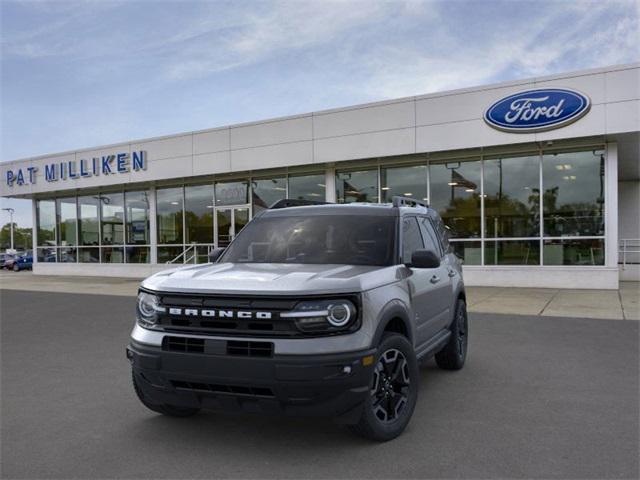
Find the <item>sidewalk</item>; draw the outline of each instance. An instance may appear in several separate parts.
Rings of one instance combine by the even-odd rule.
[[[619,290],[587,290],[489,287],[467,287],[468,306],[469,312],[585,318],[595,318],[617,320],[640,320],[640,284],[636,282],[622,282]],[[50,276],[34,275],[30,272],[15,272],[0,271],[0,289],[70,293],[111,295],[136,296],[139,280],[124,278]]]

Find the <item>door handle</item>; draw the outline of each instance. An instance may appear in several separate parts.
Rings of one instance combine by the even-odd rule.
[[[448,271],[448,275],[449,277],[453,277],[458,273],[455,270],[451,269]]]
[[[437,275],[433,275],[430,280],[430,283],[434,284],[439,282],[440,280],[440,279]]]

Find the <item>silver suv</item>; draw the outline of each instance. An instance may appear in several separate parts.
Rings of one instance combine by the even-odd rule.
[[[392,204],[318,204],[284,199],[256,216],[226,249],[214,249],[208,264],[180,268],[155,274],[142,282],[137,300],[137,319],[126,354],[132,364],[134,389],[142,403],[153,411],[172,416],[189,416],[205,409],[333,417],[367,438],[383,441],[399,436],[408,423],[418,400],[419,361],[435,356],[438,367],[456,371],[464,366],[468,339],[466,304],[460,263],[449,246],[446,227],[436,212],[420,201],[395,196]]]

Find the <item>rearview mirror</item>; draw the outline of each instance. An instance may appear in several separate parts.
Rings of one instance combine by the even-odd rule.
[[[439,256],[434,252],[430,250],[422,249],[413,252],[411,259],[411,264],[407,265],[412,268],[436,268],[440,266],[441,262]]]
[[[218,260],[219,257],[224,253],[225,249],[221,247],[217,247],[215,248],[209,252],[208,256],[209,262],[214,263]]]

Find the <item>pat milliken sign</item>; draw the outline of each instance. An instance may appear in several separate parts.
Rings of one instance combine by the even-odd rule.
[[[135,151],[131,153],[117,153],[84,159],[50,163],[43,166],[43,171],[38,167],[33,166],[6,170],[4,177],[8,187],[36,184],[39,176],[48,182],[53,182],[70,179],[74,180],[90,177],[115,175],[146,170],[147,164],[147,156],[145,151]]]
[[[521,92],[502,98],[489,107],[484,114],[484,120],[491,127],[500,130],[513,133],[528,133],[544,131],[562,127],[576,121],[588,113],[591,103],[588,96],[575,90],[569,89],[551,88],[549,89],[534,89]]]

